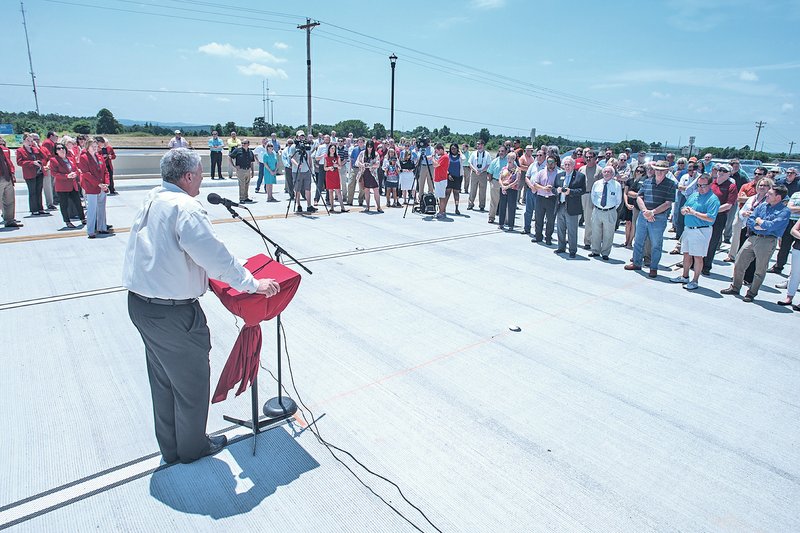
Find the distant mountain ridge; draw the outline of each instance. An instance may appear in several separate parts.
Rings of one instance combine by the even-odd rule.
[[[149,124],[155,126],[172,129],[180,129],[188,131],[198,131],[202,130],[211,131],[212,125],[193,124],[180,122],[167,122],[144,120],[120,119],[116,119],[119,123],[125,126],[142,125]]]

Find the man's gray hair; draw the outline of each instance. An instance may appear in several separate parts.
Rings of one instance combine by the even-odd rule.
[[[571,156],[567,156],[562,159],[561,160],[562,168],[565,163],[575,163],[575,161]]]
[[[188,172],[194,172],[201,163],[201,158],[199,154],[186,148],[175,148],[167,152],[162,158],[160,162],[160,169],[162,178],[164,181],[176,184],[180,181],[181,177]]]

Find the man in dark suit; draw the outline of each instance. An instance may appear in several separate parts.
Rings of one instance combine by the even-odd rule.
[[[575,162],[572,157],[567,156],[561,162],[562,171],[558,173],[555,179],[554,187],[557,197],[557,206],[556,215],[558,246],[554,253],[560,254],[566,252],[567,241],[569,244],[569,258],[576,258],[578,244],[577,233],[579,222],[582,212],[582,203],[581,198],[586,188],[586,178],[584,174],[575,170]]]

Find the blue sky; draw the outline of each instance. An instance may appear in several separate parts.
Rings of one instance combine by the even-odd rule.
[[[331,123],[352,117],[389,126],[390,70],[388,55],[397,54],[395,118],[396,129],[449,126],[453,131],[474,132],[485,126],[494,133],[525,136],[531,131],[613,141],[630,138],[685,144],[691,134],[699,145],[753,145],[756,120],[768,122],[761,135],[766,150],[785,151],[793,140],[800,142],[800,56],[800,2],[726,0],[598,3],[578,0],[563,6],[514,0],[469,0],[462,2],[260,2],[193,0],[25,0],[41,112],[89,115],[106,106],[119,118],[206,124],[233,120],[246,126],[262,113],[261,88],[265,76],[274,95],[274,119],[280,123],[306,123],[305,32],[295,28],[308,16],[322,24],[312,32],[314,122]],[[6,0],[2,83],[30,83],[19,5],[15,0]],[[3,110],[26,111],[34,108],[30,87],[0,86]],[[137,92],[45,88],[49,85],[145,90]],[[150,92],[161,89],[192,92],[185,94]]]

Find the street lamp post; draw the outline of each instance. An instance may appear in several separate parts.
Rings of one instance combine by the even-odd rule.
[[[394,139],[394,105],[395,83],[395,70],[397,57],[394,53],[389,57],[391,68],[391,104],[390,127],[390,137]]]

